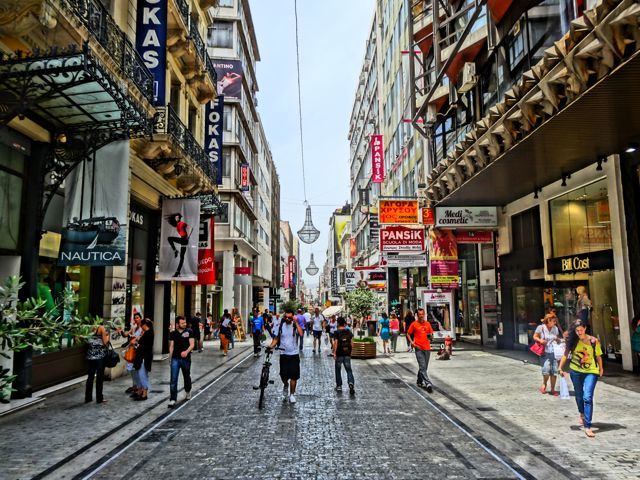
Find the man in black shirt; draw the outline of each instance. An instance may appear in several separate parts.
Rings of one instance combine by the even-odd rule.
[[[168,407],[173,408],[176,404],[178,388],[178,380],[179,372],[182,371],[185,393],[185,400],[191,399],[191,390],[192,386],[190,374],[191,360],[190,354],[195,347],[195,342],[193,333],[191,329],[187,328],[187,322],[184,316],[178,316],[176,319],[176,329],[171,332],[169,338],[169,351],[171,362],[170,399]]]
[[[351,365],[352,342],[353,336],[352,332],[346,328],[346,320],[342,317],[338,317],[337,322],[337,328],[332,338],[332,344],[333,356],[335,360],[336,391],[342,392],[342,382],[341,369],[343,364],[347,373],[347,377],[350,393],[351,395],[355,394],[354,383],[355,383]]]
[[[203,352],[203,342],[201,334],[201,330],[202,320],[200,312],[196,312],[196,315],[191,319],[191,323],[190,327],[193,333],[194,337],[195,344],[199,352]]]

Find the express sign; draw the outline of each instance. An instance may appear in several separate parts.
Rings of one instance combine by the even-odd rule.
[[[423,227],[409,227],[397,225],[381,227],[380,236],[380,251],[389,253],[394,252],[398,253],[407,252],[415,253],[425,251],[425,231]]]

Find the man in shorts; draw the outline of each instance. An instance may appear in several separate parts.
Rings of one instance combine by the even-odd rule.
[[[300,358],[296,333],[302,339],[304,332],[292,310],[288,310],[278,327],[275,337],[268,348],[270,350],[276,347],[281,350],[280,359],[280,376],[284,384],[283,389],[284,402],[288,399],[291,404],[296,404],[295,394],[297,383],[300,377]]]
[[[323,324],[325,320],[324,316],[320,312],[319,308],[316,307],[314,313],[311,317],[310,322],[312,325],[312,330],[314,339],[313,342],[313,353],[316,354],[316,342],[317,344],[317,349],[318,353],[320,353],[322,333]]]

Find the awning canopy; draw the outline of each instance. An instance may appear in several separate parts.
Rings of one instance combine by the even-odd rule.
[[[19,52],[14,55],[0,58],[0,122],[5,124],[18,115],[28,117],[51,131],[63,133],[105,130],[113,134],[118,132],[126,137],[150,134],[152,121],[139,101],[129,94],[125,86],[105,68],[91,50],[87,43],[79,51],[74,45],[67,49],[52,48],[46,52],[36,51],[28,55]]]
[[[335,315],[343,311],[344,307],[340,305],[336,306],[332,306],[325,309],[322,313],[323,316],[328,317]]]

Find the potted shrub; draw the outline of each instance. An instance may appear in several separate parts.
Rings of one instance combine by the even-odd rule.
[[[352,358],[367,359],[375,358],[377,352],[375,339],[372,337],[363,337],[355,338],[352,341]]]
[[[351,312],[354,317],[362,322],[373,310],[376,300],[375,294],[371,291],[365,288],[358,288],[348,293],[345,297],[345,302],[347,309]],[[363,337],[353,338],[352,345],[352,358],[356,358],[367,359],[376,357],[376,343],[374,337]]]

